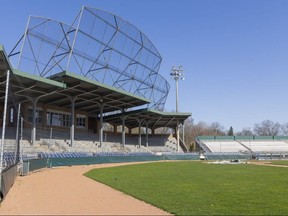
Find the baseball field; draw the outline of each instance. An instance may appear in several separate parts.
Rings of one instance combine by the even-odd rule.
[[[215,164],[197,161],[181,161],[175,162],[164,162],[103,164],[86,166],[61,167],[46,169],[31,173],[27,176],[17,178],[6,199],[0,205],[0,215],[61,215],[65,214],[72,215],[165,215],[169,214],[178,215],[288,215],[288,190],[287,186],[288,178],[288,161],[260,162],[250,162],[246,164]]]
[[[287,186],[288,178],[288,167],[257,166],[252,164],[213,164],[188,161],[190,162],[183,162],[151,163],[92,170],[85,174],[87,176],[141,200],[151,204],[170,213],[178,215],[288,215],[288,190]],[[288,165],[287,161],[273,162],[273,164]]]

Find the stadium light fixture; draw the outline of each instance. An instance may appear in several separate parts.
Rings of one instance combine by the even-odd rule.
[[[184,76],[185,75],[184,72],[183,68],[180,64],[178,67],[178,69],[176,66],[172,66],[171,73],[170,72],[171,78],[175,80],[176,88],[176,114],[178,111],[178,82],[179,80],[183,80],[185,79]]]

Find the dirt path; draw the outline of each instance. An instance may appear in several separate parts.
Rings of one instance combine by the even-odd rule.
[[[253,161],[248,163],[256,165],[269,166],[280,167],[284,167],[288,168],[288,166],[287,165],[283,165],[271,164],[271,162],[269,161]]]
[[[1,215],[17,215],[21,214],[32,215],[94,215],[169,215],[162,210],[124,194],[107,186],[87,178],[82,174],[93,168],[108,167],[126,165],[127,163],[111,164],[84,166],[62,167],[47,169],[30,174],[24,177],[18,177],[9,192],[5,200],[1,203],[0,212]]]

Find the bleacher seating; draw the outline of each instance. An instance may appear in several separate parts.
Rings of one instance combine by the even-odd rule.
[[[41,152],[39,153],[38,154],[38,158],[61,158],[78,157],[92,157],[93,155],[92,153],[84,152],[66,152],[68,153],[61,152],[49,153]]]
[[[161,135],[157,134],[155,135],[149,134],[148,140],[149,142],[147,147],[146,144],[146,135],[143,134],[141,138],[141,145],[138,144],[139,135],[126,135],[125,140],[125,146],[122,145],[122,138],[121,134],[104,133],[104,139],[101,147],[100,145],[99,138],[97,134],[78,132],[75,133],[73,146],[70,142],[69,132],[47,129],[45,130],[38,128],[36,130],[36,139],[34,145],[31,144],[31,129],[27,128],[23,130],[22,139],[20,142],[20,159],[25,161],[27,160],[39,158],[58,158],[81,157],[117,156],[121,157],[128,156],[152,156],[159,153],[168,154],[176,153],[177,148],[176,139],[171,135]],[[15,162],[15,156],[12,156],[12,153],[15,154],[15,129],[11,128],[7,128],[7,135],[5,141],[5,151],[7,154],[5,155],[3,164],[8,165]],[[11,155],[7,153],[11,151]],[[8,136],[11,140],[7,139]]]
[[[154,154],[146,152],[131,152],[127,153],[119,152],[98,152],[94,153],[82,152],[71,152],[63,153],[65,152],[48,153],[44,153],[42,152],[38,154],[38,158],[69,158],[74,157],[72,158],[87,157],[101,157],[108,156],[115,157],[134,156],[150,156],[154,155]]]
[[[288,152],[288,143],[287,143],[283,141],[273,140],[272,142],[271,140],[267,141],[249,140],[250,141],[244,140],[246,141],[239,141],[248,148],[250,148],[252,152]]]
[[[236,141],[232,140],[232,141],[223,140],[225,141],[206,141],[202,140],[202,144],[203,142],[207,148],[212,152],[249,152],[249,150],[242,145]]]
[[[3,152],[3,167],[9,166],[15,164],[16,162],[17,157],[16,159],[16,153],[14,152]]]
[[[48,130],[42,130],[38,129],[36,132],[40,134],[36,142],[32,147],[29,141],[22,140],[22,149],[23,155],[23,159],[37,157],[45,158],[66,157],[79,157],[102,156],[130,156],[132,155],[145,156],[153,155],[157,152],[175,152],[176,148],[176,139],[169,135],[159,136],[149,136],[149,144],[146,148],[146,136],[142,135],[141,147],[138,143],[138,137],[137,135],[125,137],[125,146],[121,145],[122,139],[120,134],[113,135],[109,134],[104,136],[105,138],[101,146],[98,138],[96,134],[82,133],[75,133],[75,139],[73,144],[71,147],[70,139],[67,138],[67,133],[56,131],[53,131],[52,139],[50,139]],[[61,138],[61,132],[64,135]]]
[[[246,137],[248,136],[213,136],[209,137],[205,136],[201,137],[197,137],[196,142],[200,148],[208,155],[211,153],[215,155],[216,154],[224,154],[228,153],[229,154],[233,153],[248,154],[254,154],[258,153],[263,154],[275,154],[282,155],[288,153],[288,137],[264,136],[260,137],[252,136]]]

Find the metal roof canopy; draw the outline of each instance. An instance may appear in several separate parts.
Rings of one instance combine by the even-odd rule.
[[[10,81],[11,83],[12,93],[17,96],[17,102],[23,102],[30,101],[34,98],[38,98],[37,103],[47,104],[69,109],[71,108],[71,98],[76,98],[75,103],[75,109],[89,113],[91,115],[96,115],[100,113],[100,108],[99,104],[104,104],[103,112],[110,112],[120,110],[125,110],[125,109],[146,104],[150,102],[149,100],[134,95],[103,84],[99,82],[82,77],[66,71],[60,73],[48,78],[33,75],[16,70],[13,70],[8,59],[3,46],[0,44],[0,101],[4,101],[6,76],[7,70],[12,70]]]
[[[162,112],[146,108],[146,109],[135,110],[133,111],[112,115],[104,117],[104,122],[110,123],[111,124],[122,125],[122,117],[126,117],[125,124],[128,128],[135,128],[139,126],[139,125],[138,121],[141,120],[146,121],[144,122],[148,124],[148,128],[153,129],[164,127],[175,128],[177,124],[177,120],[181,123],[183,123],[187,118],[191,116],[191,113]],[[146,127],[146,124],[142,125]]]
[[[11,70],[10,81],[10,87],[12,91],[9,90],[9,95],[13,95],[17,97],[17,102],[23,102],[30,101],[31,99],[39,97],[40,98],[38,102],[45,102],[44,98],[50,95],[50,97],[60,89],[65,89],[66,85],[58,82],[41,77],[25,73],[17,70],[13,70],[9,60],[7,56],[3,46],[0,44],[0,102],[4,101],[5,93],[5,86],[6,80],[7,70]],[[10,103],[14,103],[14,100],[9,100]]]
[[[30,101],[31,98],[39,98],[37,103],[41,103],[53,105],[69,109],[71,108],[71,98],[76,97],[75,104],[75,110],[80,110],[88,113],[91,115],[100,113],[100,108],[99,104],[104,104],[103,112],[110,112],[120,110],[124,110],[128,108],[139,106],[149,103],[150,101],[140,97],[103,84],[99,82],[65,71],[52,76],[48,78],[44,78],[19,71],[13,70],[8,59],[3,46],[0,44],[0,101],[4,100],[5,91],[6,73],[8,69],[13,72],[10,80],[13,94],[17,96],[18,102]],[[121,117],[125,116],[126,118],[125,124],[127,127],[134,128],[139,126],[138,120],[143,120],[147,123],[149,128],[154,129],[161,127],[166,127],[175,128],[178,120],[180,123],[185,121],[192,113],[180,113],[162,112],[146,108],[117,114],[104,117],[104,121],[112,124],[121,125],[122,121]]]
[[[17,100],[20,102],[24,102],[29,101],[34,98],[39,98],[37,103],[45,103],[48,97],[55,97],[55,95],[58,91],[66,88],[66,84],[57,82],[55,81],[40,77],[28,74],[20,71],[14,70],[13,71],[13,76],[12,80],[10,80],[12,88],[12,93],[17,96]]]
[[[55,81],[62,82],[66,84],[66,88],[57,92],[57,96],[46,100],[46,103],[62,107],[69,108],[71,107],[71,102],[67,95],[72,98],[76,98],[75,103],[75,110],[79,110],[87,112],[91,115],[100,113],[100,108],[99,104],[104,105],[103,110],[104,113],[109,112],[120,110],[125,110],[125,109],[143,105],[149,103],[150,101],[146,99],[137,96],[120,90],[116,88],[108,86],[99,82],[92,80],[86,78],[66,71],[62,72],[54,75],[49,78]]]

